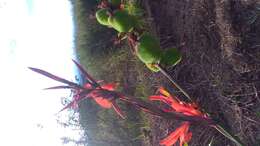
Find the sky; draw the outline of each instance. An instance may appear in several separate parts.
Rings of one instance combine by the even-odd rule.
[[[75,76],[71,59],[75,56],[72,51],[73,45],[73,27],[71,10],[71,6],[68,0],[0,0],[0,64],[1,68],[0,79],[0,86],[1,92],[0,99],[1,103],[0,110],[1,117],[0,124],[0,145],[7,146],[60,146],[61,142],[60,137],[65,136],[77,136],[79,132],[69,129],[65,129],[56,123],[57,118],[56,114],[62,108],[61,97],[66,97],[71,93],[68,91],[62,91],[58,90],[52,91],[45,91],[41,89],[61,84],[31,71],[26,67],[33,67],[40,68],[52,73],[73,81]],[[67,112],[59,114],[64,117]]]

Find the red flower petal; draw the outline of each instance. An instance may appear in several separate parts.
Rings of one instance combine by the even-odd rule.
[[[86,83],[84,86],[84,88],[89,89],[93,88],[91,87],[93,86],[89,83]]]
[[[184,141],[187,139],[185,139],[187,134],[188,134],[189,126],[190,124],[187,122],[186,122],[182,125],[184,125],[183,131],[180,136],[180,146],[184,146],[182,145],[188,141]]]
[[[167,97],[171,97],[170,93],[169,92],[164,89],[166,88],[160,87],[159,86],[158,92]]]
[[[191,139],[192,137],[192,133],[190,132],[185,136],[184,140],[187,144]]]
[[[168,136],[164,139],[160,141],[160,145],[170,146],[176,143],[179,137],[179,135],[181,131],[181,129],[177,129]]]
[[[176,143],[179,138],[180,140],[180,146],[181,146],[185,143],[189,142],[190,138],[191,140],[192,132],[188,133],[189,126],[190,126],[189,122],[184,122],[182,125],[173,132],[167,137],[164,139],[160,141],[160,145],[171,146]]]
[[[186,115],[195,116],[202,116],[203,114],[198,110],[194,108],[193,107],[186,104],[175,103],[171,103],[173,104],[171,105],[173,109],[174,108],[177,112],[181,112]]]
[[[119,85],[116,83],[107,83],[109,84],[105,84],[101,86],[101,88],[111,91],[115,90],[115,88]]]
[[[193,116],[191,115],[201,115],[201,112],[200,112],[192,107],[187,106],[184,104],[182,104],[175,100],[171,98],[165,97],[167,96],[159,95],[153,95],[155,96],[151,96],[150,95],[149,100],[156,101],[160,101],[165,103],[172,107],[175,111],[180,112],[181,112],[184,114]]]
[[[153,95],[155,96],[151,96],[150,95],[149,100],[156,101],[160,101],[165,103],[169,105],[171,105],[172,101],[170,98],[160,95]]]
[[[109,100],[102,97],[93,97],[93,98],[96,102],[98,104],[102,107],[105,108],[111,108],[112,106],[111,100],[110,102]]]
[[[180,102],[179,101],[176,97],[173,96],[167,91],[162,87],[161,86],[158,90],[158,92],[163,95],[159,95],[151,96],[149,98],[150,100],[154,100],[161,101],[169,105],[170,106],[177,112],[184,113],[182,114],[193,116],[203,116],[203,113],[198,110],[197,109],[194,105],[190,104],[188,104]]]
[[[178,139],[179,138],[183,135],[185,135],[185,133],[189,128],[189,124],[188,122],[184,122],[182,125],[173,132],[167,137],[159,142],[161,143],[159,144],[163,145],[170,146],[176,143]]]

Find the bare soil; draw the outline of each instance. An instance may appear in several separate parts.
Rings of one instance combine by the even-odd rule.
[[[183,59],[181,63],[174,68],[169,68],[169,71],[174,79],[193,97],[194,97],[201,107],[210,114],[213,118],[224,126],[242,141],[247,146],[260,146],[260,119],[259,115],[260,109],[260,10],[260,1],[254,0],[143,0],[143,5],[155,31],[159,38],[163,48],[172,47],[177,47],[183,53]],[[233,146],[234,144],[213,129],[206,127],[194,125],[191,130],[194,134],[190,146],[207,146],[213,137],[213,146]],[[162,119],[151,117],[153,127],[151,129],[150,145],[155,146],[159,146],[159,141],[181,123],[166,121]],[[182,96],[176,90],[175,94]]]

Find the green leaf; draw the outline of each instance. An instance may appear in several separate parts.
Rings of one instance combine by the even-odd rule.
[[[129,32],[133,29],[134,25],[134,23],[131,16],[125,11],[123,10],[117,10],[115,11],[114,12],[112,17],[111,15],[108,19],[108,22],[113,28],[119,32]]]
[[[174,66],[180,62],[182,57],[181,58],[181,53],[175,48],[169,48],[171,49],[167,49],[164,53],[163,55],[160,63],[167,66]]]
[[[157,63],[161,59],[162,53],[161,51],[159,42],[157,38],[152,35],[148,33],[145,33],[140,37],[137,51],[137,55],[140,60],[146,64],[151,63]]]
[[[97,20],[100,24],[108,26],[109,25],[108,21],[109,15],[108,16],[109,10],[107,9],[99,9],[96,13],[95,15]]]

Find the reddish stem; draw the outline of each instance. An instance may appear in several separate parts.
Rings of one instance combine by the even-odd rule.
[[[172,119],[184,121],[188,121],[194,123],[198,123],[210,126],[215,125],[217,124],[211,119],[207,117],[195,116],[189,116],[176,112],[166,112],[157,106],[149,102],[142,100],[143,99],[132,97],[134,96],[125,95],[119,92],[100,89],[101,92],[104,92],[103,91],[107,93],[111,96],[111,95],[121,100],[122,101],[129,103],[132,105],[133,105],[143,111],[151,114],[157,116],[167,119]]]
[[[135,34],[131,33],[130,34],[129,33],[127,38],[130,48],[134,55],[135,55],[137,51],[137,46],[136,48],[137,44],[137,36]]]

